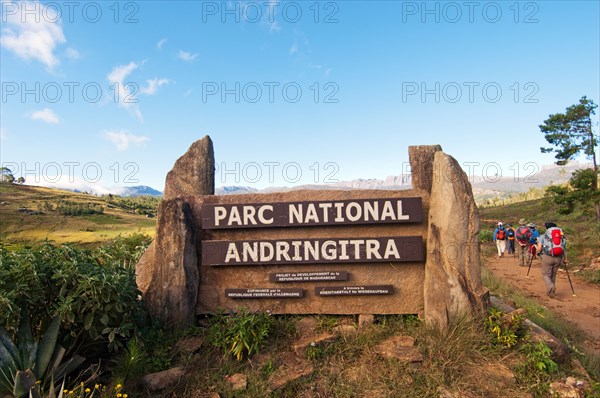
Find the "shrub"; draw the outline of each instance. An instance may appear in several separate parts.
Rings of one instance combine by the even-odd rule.
[[[237,314],[231,315],[217,315],[211,328],[209,338],[213,345],[221,349],[226,355],[231,354],[239,361],[258,352],[263,342],[268,335],[273,324],[272,319],[269,313],[250,312],[248,309],[242,308]]]
[[[524,329],[523,327],[524,317],[519,314],[509,316],[494,308],[490,308],[485,323],[487,329],[494,337],[494,342],[508,348],[515,346],[524,335]]]
[[[31,324],[34,328],[33,333],[34,337],[39,337],[41,326],[49,324],[54,317],[60,316],[62,320],[61,329],[66,332],[60,336],[63,342],[70,349],[75,347],[88,348],[94,343],[103,342],[112,350],[118,350],[122,345],[121,339],[132,336],[135,328],[135,323],[143,314],[142,307],[135,281],[135,273],[132,266],[124,266],[120,259],[112,259],[100,251],[78,249],[68,245],[57,246],[46,244],[36,248],[12,252],[0,247],[0,323],[9,333],[16,334],[19,320],[23,313],[27,313]]]
[[[486,242],[492,242],[493,240],[493,231],[489,230],[481,230],[479,233],[479,242],[483,243]]]

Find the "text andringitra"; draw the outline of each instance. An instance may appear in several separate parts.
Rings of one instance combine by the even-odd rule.
[[[323,263],[355,263],[423,261],[424,257],[422,236],[407,236],[403,237],[370,238],[362,237],[347,239],[298,239],[235,241],[202,241],[202,265],[245,265],[268,264],[300,264]]]

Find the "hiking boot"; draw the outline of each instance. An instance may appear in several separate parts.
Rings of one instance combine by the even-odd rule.
[[[555,289],[555,287],[553,287],[548,291],[548,295],[550,298],[554,298],[556,294]]]

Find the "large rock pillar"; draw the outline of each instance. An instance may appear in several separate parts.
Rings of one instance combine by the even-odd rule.
[[[159,319],[166,325],[177,327],[184,327],[193,323],[198,293],[199,276],[198,263],[199,250],[195,246],[194,232],[190,205],[177,197],[191,195],[214,195],[214,154],[212,141],[208,135],[192,144],[186,153],[177,160],[166,178],[163,201],[159,205],[156,237],[140,259],[136,267],[136,280],[138,287],[143,294],[151,317]]]
[[[424,288],[424,318],[427,323],[445,329],[452,323],[465,316],[469,317],[484,310],[489,300],[489,293],[481,281],[478,234],[479,230],[479,218],[468,177],[454,158],[442,152],[441,147],[437,146],[421,146],[409,148],[413,187],[430,191],[430,201]]]

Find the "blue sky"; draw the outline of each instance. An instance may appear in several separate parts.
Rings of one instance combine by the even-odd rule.
[[[235,2],[210,1],[2,2],[1,65],[1,161],[33,183],[92,189],[100,193],[115,186],[148,185],[162,191],[166,174],[191,143],[209,133],[214,143],[218,170],[216,184],[264,187],[401,175],[409,145],[439,144],[477,176],[494,173],[522,178],[538,166],[552,163],[554,156],[538,151],[546,143],[538,126],[551,113],[561,112],[584,95],[600,103],[599,1],[478,2],[327,1]]]

